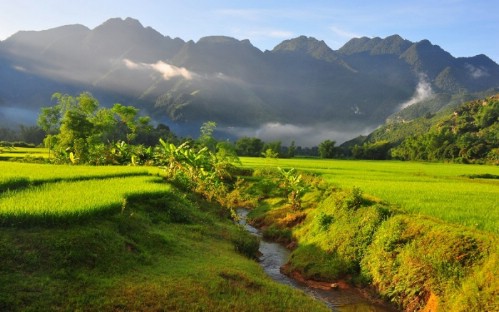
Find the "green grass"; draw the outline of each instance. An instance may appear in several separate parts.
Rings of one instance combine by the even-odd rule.
[[[368,285],[376,289],[379,295],[392,302],[402,311],[498,311],[499,303],[497,295],[499,287],[497,279],[498,270],[498,236],[493,233],[478,230],[425,215],[403,212],[391,204],[366,194],[362,195],[357,188],[344,189],[321,183],[319,179],[304,175],[310,186],[309,191],[302,199],[302,210],[293,209],[281,194],[265,192],[265,188],[258,187],[258,181],[249,190],[260,194],[261,201],[257,207],[248,214],[249,221],[264,228],[263,233],[272,228],[270,238],[291,243],[294,247],[283,271],[292,274],[297,273],[304,277],[331,283],[342,279],[355,284]],[[374,171],[370,163],[358,162],[358,166],[366,166]],[[260,172],[270,172],[266,170],[260,170],[250,179],[254,181]],[[435,184],[441,183],[438,176],[433,178]],[[279,161],[284,168],[287,161]],[[388,170],[378,170],[384,174]],[[384,180],[391,178],[389,173]],[[445,176],[441,170],[440,178]]]
[[[0,161],[0,193],[8,189],[13,189],[24,188],[44,183],[64,181],[71,181],[130,176],[146,176],[151,174],[160,175],[162,171],[154,167],[133,167],[103,166],[99,167],[91,166],[52,165]]]
[[[44,184],[24,190],[8,191],[0,196],[0,223],[5,222],[9,223],[9,220],[25,220],[34,219],[59,220],[80,218],[97,213],[101,213],[110,209],[117,210],[126,208],[126,199],[131,196],[135,196],[148,193],[168,192],[168,185],[164,184],[162,178],[143,176],[133,177],[127,177],[78,181],[67,181]]]
[[[344,188],[358,187],[365,193],[377,197],[394,205],[407,212],[435,217],[447,221],[461,224],[477,229],[499,233],[499,179],[469,179],[466,175],[499,175],[499,166],[449,164],[441,163],[425,163],[386,161],[357,161],[306,159],[278,159],[270,161],[262,158],[251,158],[245,157],[240,159],[245,167],[252,167],[279,166],[285,168],[294,168],[322,175],[327,181]]]
[[[259,264],[236,251],[237,244],[246,240],[240,235],[251,235],[240,230],[229,218],[228,210],[201,200],[192,195],[180,192],[157,175],[159,170],[152,168],[63,166],[0,162],[0,180],[4,187],[0,195],[0,311],[290,311],[327,311],[326,306],[289,287],[275,283],[264,273]]]
[[[27,158],[32,158],[49,159],[49,150],[46,148],[37,148],[15,147],[0,147],[0,160],[18,159]]]

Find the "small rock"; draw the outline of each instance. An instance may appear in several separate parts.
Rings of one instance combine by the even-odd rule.
[[[332,283],[330,286],[331,289],[338,289],[339,288],[339,284],[337,283]]]

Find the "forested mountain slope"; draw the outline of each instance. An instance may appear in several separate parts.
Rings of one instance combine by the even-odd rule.
[[[350,147],[356,157],[363,158],[368,158],[369,152],[373,153],[374,148],[384,148],[378,151],[379,158],[387,158],[391,157],[396,159],[411,160],[446,161],[488,163],[499,164],[499,94],[486,98],[470,101],[451,109],[452,107],[436,114],[431,114],[406,122],[402,121],[390,122],[381,127],[362,140],[357,139],[350,144],[344,144],[344,148]]]

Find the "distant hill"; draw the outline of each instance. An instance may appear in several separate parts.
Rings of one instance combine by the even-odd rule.
[[[487,91],[499,87],[499,65],[483,55],[466,58],[455,58],[443,49],[425,40],[413,43],[396,35],[385,38],[354,38],[338,50],[332,50],[322,41],[310,37],[302,36],[284,41],[270,51],[260,51],[248,41],[221,36],[205,37],[196,42],[165,36],[131,18],[124,19],[114,18],[93,29],[80,25],[69,25],[43,31],[21,31],[0,43],[0,123],[14,125],[21,113],[27,115],[21,120],[33,120],[40,107],[50,105],[50,97],[55,91],[74,95],[82,91],[89,91],[105,105],[109,106],[116,102],[139,107],[157,121],[165,122],[181,134],[195,135],[201,123],[210,120],[217,122],[220,135],[231,137],[243,135],[260,136],[264,139],[294,140],[301,145],[316,145],[325,138],[340,142],[360,134],[364,134],[384,123],[387,118],[413,119],[442,109],[458,96],[464,99],[475,98]]]
[[[456,106],[450,106],[436,114],[427,113],[426,116],[417,118],[410,121],[394,121],[386,124],[367,136],[358,138],[344,143],[341,148],[352,152],[352,156],[360,158],[370,158],[365,156],[375,155],[381,158],[393,158],[407,160],[450,161],[461,162],[488,163],[499,164],[499,94],[477,100],[470,101]]]

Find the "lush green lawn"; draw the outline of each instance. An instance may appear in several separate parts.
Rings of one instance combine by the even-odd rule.
[[[499,167],[495,166],[434,163],[426,163],[387,161],[358,161],[336,160],[306,159],[280,159],[270,160],[262,158],[251,158],[245,157],[241,159],[243,166],[250,167],[277,166],[285,168],[292,168],[321,174],[326,180],[339,186],[347,188],[358,187],[365,193],[379,198],[408,212],[427,215],[479,229],[499,233],[499,179],[471,179],[466,175],[480,175],[487,174],[499,176]]]

